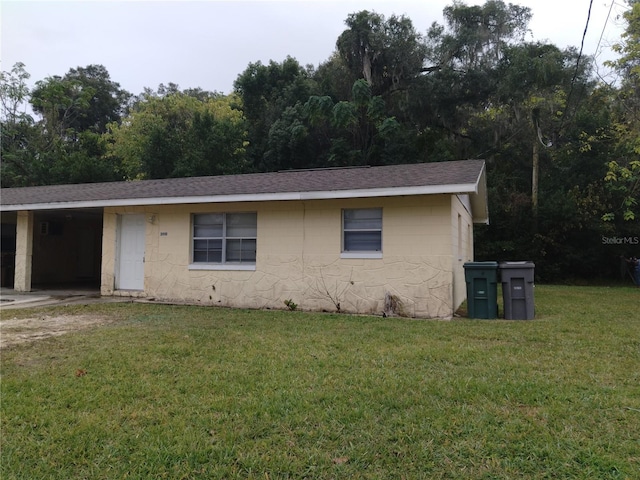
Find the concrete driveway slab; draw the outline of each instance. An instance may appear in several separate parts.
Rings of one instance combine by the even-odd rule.
[[[122,302],[130,300],[122,297],[101,297],[98,291],[74,290],[51,290],[32,292],[17,292],[11,289],[3,288],[0,291],[0,311],[22,308],[59,305]]]

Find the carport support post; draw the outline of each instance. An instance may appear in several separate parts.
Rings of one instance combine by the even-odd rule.
[[[15,265],[14,288],[16,291],[25,292],[31,291],[32,269],[33,241],[33,236],[34,216],[32,211],[18,211],[17,216],[16,243]]]

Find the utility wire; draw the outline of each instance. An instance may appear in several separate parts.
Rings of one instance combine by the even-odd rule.
[[[596,47],[594,58],[595,69],[595,73],[602,82],[607,85],[612,85],[615,83],[615,79],[611,82],[607,81],[601,74],[599,70],[599,66],[597,62],[597,57],[601,54],[600,46],[610,19],[613,8],[616,4],[615,0],[612,0],[610,6],[606,19],[601,32],[598,43]]]
[[[590,20],[592,7],[593,3],[593,0],[590,0],[590,2],[587,19],[585,27],[582,38],[580,50],[578,56],[576,63],[576,67],[571,83],[571,89],[568,98],[567,103],[571,96],[574,84],[578,74],[580,62],[584,48],[584,44],[589,24]]]
[[[580,48],[573,77],[571,81],[570,88],[566,103],[568,111],[576,80],[578,75],[580,63],[584,47],[584,44],[590,20],[593,3],[593,0],[590,0],[590,3],[586,23],[583,34]],[[563,120],[560,126],[561,131],[564,123],[565,116],[563,116]]]
[[[599,54],[599,50],[602,40],[612,12],[613,8],[615,4],[615,0],[612,0],[611,3],[608,14],[606,19],[597,45],[595,51],[597,56]]]

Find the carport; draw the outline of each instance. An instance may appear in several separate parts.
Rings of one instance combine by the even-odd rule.
[[[14,287],[20,291],[60,289],[92,289],[99,290],[101,262],[103,210],[99,208],[84,208],[80,209],[46,209],[27,211],[2,211],[2,287]]]

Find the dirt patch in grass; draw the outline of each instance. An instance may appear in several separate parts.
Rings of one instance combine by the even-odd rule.
[[[71,315],[47,316],[49,315],[30,318],[10,319],[0,321],[0,349],[15,345],[31,342],[55,336],[63,335],[67,333],[87,328],[115,322],[116,318],[111,318],[107,316],[83,315]]]

